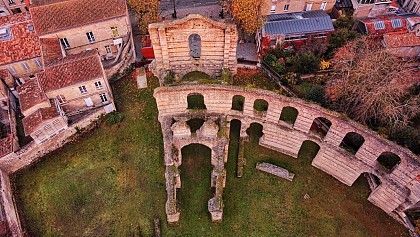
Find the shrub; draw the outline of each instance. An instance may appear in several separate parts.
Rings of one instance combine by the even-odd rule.
[[[221,71],[221,79],[223,82],[230,83],[231,79],[231,74],[229,69],[227,68],[223,68]]]
[[[116,111],[114,111],[112,112],[107,114],[104,118],[105,122],[109,125],[113,125],[122,122],[124,115]]]
[[[412,151],[416,154],[420,154],[420,130],[410,126],[396,126],[396,129],[392,131],[389,137],[389,139],[394,141],[398,144],[406,147]]]
[[[318,103],[322,105],[326,104],[325,103],[325,92],[324,88],[317,86],[310,88],[307,93],[305,97],[308,100],[310,100]]]
[[[277,61],[273,63],[272,66],[275,71],[279,74],[283,74],[285,70],[285,64],[281,62]]]
[[[173,84],[175,81],[175,73],[173,71],[169,70],[168,72],[167,70],[167,74],[164,78],[164,83],[167,84]]]
[[[294,72],[301,73],[313,73],[318,71],[320,67],[320,65],[321,59],[310,52],[304,52],[292,58],[293,64],[293,68]]]
[[[266,54],[268,55],[265,55],[263,60],[268,64],[271,65],[276,62],[277,62],[277,57],[274,55],[270,53]]]

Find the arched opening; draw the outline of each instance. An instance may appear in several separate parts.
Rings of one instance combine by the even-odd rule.
[[[298,158],[304,161],[308,161],[311,163],[318,153],[320,149],[320,147],[317,143],[310,140],[305,140],[302,144],[302,145],[298,153]]]
[[[232,108],[231,108],[232,110],[243,111],[244,107],[244,103],[245,99],[244,97],[239,95],[235,95],[234,97],[233,95],[232,102]]]
[[[254,101],[254,107],[253,107],[255,112],[257,112],[257,114],[261,116],[265,114],[265,113],[268,109],[268,102],[262,99],[258,99]]]
[[[194,58],[200,58],[201,54],[201,39],[200,35],[196,34],[191,34],[189,37],[189,44],[190,56]]]
[[[298,110],[296,108],[288,106],[287,106],[283,108],[280,116],[280,120],[292,125],[294,125],[295,122],[297,118],[298,114]]]
[[[196,93],[192,93],[194,94],[189,94],[187,97],[187,101],[188,105],[187,109],[206,109],[206,106],[204,102],[204,96],[200,94]]]
[[[340,145],[342,148],[353,154],[357,154],[356,153],[363,144],[365,140],[360,134],[354,132],[350,132],[346,134],[346,135],[343,139]]]
[[[252,123],[246,131],[246,132],[250,138],[251,142],[258,142],[259,140],[259,138],[261,138],[263,134],[263,126],[261,124],[257,123]]]
[[[324,138],[328,132],[332,124],[328,119],[322,117],[318,117],[316,118],[315,118],[312,124],[310,129],[310,133],[314,134],[320,137],[320,138]]]
[[[390,172],[391,171],[396,168],[401,161],[400,157],[397,155],[391,152],[384,152],[377,158],[377,162],[385,169]]]
[[[182,81],[191,81],[210,80],[212,79],[211,76],[204,72],[200,71],[192,71],[186,74],[182,77]]]
[[[207,204],[209,199],[212,198],[211,177],[212,168],[211,161],[211,149],[205,145],[199,144],[192,144],[185,146],[181,149],[182,161],[182,165],[179,167],[182,187],[177,193],[178,199],[180,206],[181,212],[184,217],[188,217],[195,218],[199,217],[201,218],[208,217],[208,211]]]
[[[201,128],[205,121],[206,120],[198,118],[194,118],[187,121],[188,126],[189,125],[191,133],[196,133],[197,130]]]

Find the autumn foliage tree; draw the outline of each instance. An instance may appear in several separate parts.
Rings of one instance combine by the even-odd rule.
[[[326,85],[326,92],[332,102],[337,109],[347,113],[351,117],[365,124],[375,127],[381,126],[390,128],[407,125],[411,119],[418,115],[420,102],[419,95],[413,92],[413,88],[420,83],[420,73],[418,69],[418,63],[414,61],[405,61],[391,54],[380,46],[379,42],[363,37],[347,44],[338,50],[332,61],[335,73],[333,77]]]
[[[248,34],[256,33],[258,29],[262,26],[264,19],[265,18],[261,15],[261,11],[264,7],[264,0],[231,0],[228,4],[228,8],[233,18],[238,25]]]
[[[141,33],[142,34],[146,34],[148,31],[148,25],[152,23],[156,22],[159,20],[160,10],[160,1],[158,0],[128,0],[128,2],[130,6],[140,18],[139,26]]]

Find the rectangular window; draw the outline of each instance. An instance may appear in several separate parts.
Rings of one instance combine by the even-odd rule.
[[[64,95],[57,95],[57,99],[60,104],[66,103],[66,97],[65,99]]]
[[[42,69],[42,65],[39,59],[35,59],[33,60],[37,67],[41,69]]]
[[[16,70],[15,66],[11,65],[9,67],[11,73],[13,74],[17,74],[17,70]]]
[[[327,2],[322,2],[321,5],[320,10],[325,10],[327,5]]]
[[[70,47],[69,43],[68,42],[67,38],[61,38],[60,41],[64,49],[69,49]]]
[[[103,94],[100,94],[101,101],[103,102],[107,102],[108,101],[105,93],[101,93]]]
[[[112,53],[111,50],[110,46],[106,45],[108,46],[105,46],[106,52],[108,54]]]
[[[284,7],[284,11],[288,11],[289,7],[289,4],[286,4]]]
[[[81,93],[81,94],[85,94],[88,93],[88,92],[85,86],[80,86],[79,89]]]
[[[100,81],[94,83],[97,90],[99,90],[103,88],[102,85]]]
[[[383,21],[374,21],[374,26],[375,30],[380,30],[385,29],[385,25]]]
[[[402,23],[401,19],[391,19],[392,27],[395,28],[400,28],[402,27]]]
[[[95,42],[95,38],[93,34],[93,32],[87,32],[86,34],[89,41],[91,43]]]
[[[114,38],[115,37],[119,37],[119,34],[118,29],[115,25],[114,27],[111,27],[112,33]]]
[[[29,65],[25,62],[22,62],[21,65],[24,69],[25,71],[29,71],[30,69]]]
[[[414,2],[410,10],[410,12],[414,13],[415,7],[416,9],[417,4],[418,3]]]
[[[307,11],[311,11],[312,7],[313,4],[311,3],[307,3],[305,11],[306,10]]]
[[[277,6],[273,5],[271,7],[271,13],[275,13],[276,9],[276,7]]]

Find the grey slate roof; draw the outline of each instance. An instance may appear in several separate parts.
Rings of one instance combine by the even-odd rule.
[[[267,34],[272,35],[290,35],[321,32],[331,31],[335,30],[334,29],[331,18],[324,11],[320,10],[310,11],[300,12],[281,14],[273,14],[268,16],[265,24],[263,28],[263,35]]]

